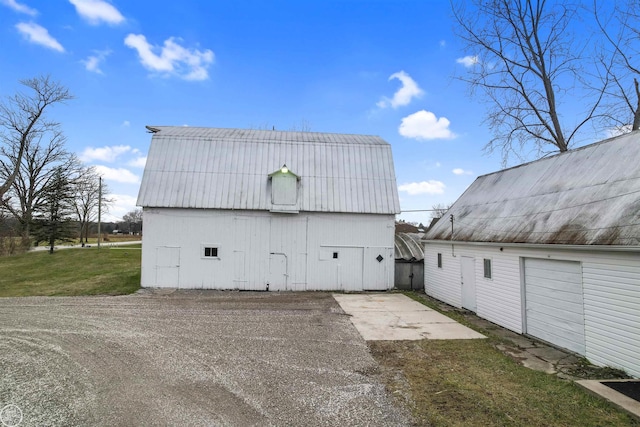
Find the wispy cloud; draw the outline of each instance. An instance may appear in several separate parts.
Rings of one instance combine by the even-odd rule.
[[[398,186],[398,191],[405,192],[410,195],[430,194],[432,195],[439,194],[443,194],[446,187],[444,183],[440,181],[434,180],[428,180],[430,181],[425,181],[408,183]]]
[[[139,157],[127,163],[128,166],[139,168],[144,168],[146,164],[147,158],[148,157]]]
[[[36,16],[38,13],[38,11],[24,4],[19,3],[15,0],[0,0],[0,4],[2,4],[12,9],[17,12],[25,14],[32,16]]]
[[[449,128],[450,122],[446,117],[436,118],[434,113],[425,110],[421,110],[404,118],[403,118],[399,127],[399,134],[405,137],[420,140],[445,139],[451,139],[456,136]]]
[[[131,124],[129,120],[124,120],[122,124],[122,127],[130,127],[130,123]]]
[[[59,52],[64,52],[63,46],[54,38],[50,35],[47,29],[35,23],[31,22],[28,23],[22,22],[15,25],[16,29],[31,43],[37,44]]]
[[[129,34],[125,39],[125,45],[137,51],[142,65],[149,70],[166,76],[173,75],[185,80],[198,81],[208,79],[208,66],[214,62],[214,54],[210,49],[201,50],[185,48],[178,43],[180,39],[171,37],[165,41],[162,47],[152,45],[147,41],[145,36],[140,34]]]
[[[100,161],[112,163],[121,155],[132,152],[133,153],[137,152],[137,150],[128,145],[119,145],[115,146],[106,146],[97,148],[91,147],[87,147],[80,155],[80,159],[85,162]]]
[[[85,65],[86,70],[89,71],[94,72],[98,74],[104,74],[100,68],[100,64],[103,63],[106,58],[111,52],[109,49],[104,51],[95,51],[94,55],[91,55],[85,59],[80,61]]]
[[[123,168],[112,168],[102,165],[95,165],[96,172],[100,175],[106,180],[122,183],[136,184],[140,182],[139,177],[127,169]]]
[[[398,79],[402,84],[401,88],[396,92],[392,98],[383,97],[376,105],[381,108],[391,107],[395,109],[396,108],[407,105],[415,98],[422,96],[424,92],[412,78],[404,71],[400,71],[391,75],[388,80]]]
[[[456,175],[473,175],[473,172],[469,170],[465,170],[461,168],[456,168],[451,171]]]
[[[97,25],[101,23],[106,23],[110,25],[117,25],[125,21],[124,16],[111,4],[103,0],[69,0],[75,7],[78,14],[89,23],[93,25]]]
[[[477,55],[475,56],[467,56],[460,58],[456,58],[456,63],[461,64],[468,68],[473,66],[477,64],[479,61],[479,59]]]

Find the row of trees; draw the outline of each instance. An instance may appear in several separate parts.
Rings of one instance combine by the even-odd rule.
[[[504,163],[513,155],[522,160],[532,153],[537,157],[553,152],[566,151],[581,140],[594,141],[594,136],[607,129],[621,132],[640,129],[640,65],[637,60],[640,49],[640,3],[634,0],[621,0],[582,2],[570,0],[451,0],[458,35],[466,43],[468,72],[460,78],[468,82],[472,93],[478,92],[487,104],[486,121],[493,133],[493,139],[484,147],[489,151],[501,149]]]
[[[87,241],[89,224],[96,219],[101,191],[103,207],[107,206],[110,201],[103,196],[108,193],[94,167],[83,165],[77,157],[65,148],[66,139],[59,123],[49,118],[47,114],[52,107],[73,99],[67,88],[46,76],[20,81],[29,90],[25,93],[20,92],[0,102],[0,215],[17,220],[21,248],[27,248],[33,243],[48,242],[52,251],[55,240],[65,240],[79,235],[82,243]]]

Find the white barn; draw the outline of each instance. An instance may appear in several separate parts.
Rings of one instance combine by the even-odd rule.
[[[622,369],[640,378],[640,132],[628,134],[519,166],[479,177],[453,205],[446,215],[425,236],[425,293],[454,306],[466,308],[495,323],[517,332],[531,335],[584,356],[593,363]]]
[[[350,291],[391,289],[394,281],[394,217],[400,210],[390,144],[378,137],[322,133],[206,128],[148,126],[153,135],[137,203],[143,208],[144,222],[141,283],[143,287],[158,287],[257,290],[339,290]]]

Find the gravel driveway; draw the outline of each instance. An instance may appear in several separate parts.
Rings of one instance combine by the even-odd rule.
[[[370,373],[377,367],[363,340],[331,296],[323,293],[253,293],[194,291],[177,292],[143,291],[135,295],[115,297],[0,298],[0,418],[8,425],[16,425],[20,409],[24,418],[18,426],[45,425],[190,425],[406,425],[407,421],[403,412],[392,404],[382,385]]]

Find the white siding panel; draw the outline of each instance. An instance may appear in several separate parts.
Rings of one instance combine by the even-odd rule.
[[[428,244],[425,246],[424,259],[424,273],[425,293],[433,297],[449,304],[455,307],[461,308],[461,295],[459,259],[451,255],[451,245],[441,244]],[[437,261],[438,252],[442,255],[442,267],[438,268]]]
[[[520,285],[520,258],[534,258],[580,262],[582,266],[584,329],[584,354],[591,362],[623,369],[633,376],[640,377],[640,315],[640,252],[577,251],[558,249],[540,249],[505,246],[501,252],[497,246],[469,245],[455,243],[456,255],[474,256],[478,259],[491,257],[493,266],[493,279],[483,279],[482,264],[477,262],[476,284],[478,305],[477,314],[507,328],[520,332],[517,322],[522,319]],[[459,266],[456,258],[451,258],[451,245],[447,243],[429,243],[425,247],[425,292],[454,306],[460,307]],[[443,253],[443,269],[436,269],[436,252]],[[556,301],[548,303],[550,307],[557,306]],[[453,264],[454,271],[448,269]]]
[[[640,376],[640,296],[640,253],[622,253],[605,255],[601,253],[590,262],[584,262],[585,326],[587,333],[587,342],[586,357],[595,363],[621,368],[636,377]]]
[[[172,247],[180,249],[179,282],[173,286],[188,288],[266,290],[266,284],[276,279],[282,290],[339,290],[362,291],[364,273],[376,270],[376,286],[380,289],[392,289],[394,268],[393,245],[394,215],[365,215],[316,213],[303,215],[277,214],[255,211],[225,211],[217,210],[144,208],[145,233],[143,237],[142,287],[170,286],[167,282],[158,284],[157,275],[158,266],[157,247]],[[321,261],[320,251],[329,246],[345,252],[336,260]],[[201,257],[201,244],[218,245],[218,259]],[[270,276],[270,269],[278,266],[279,279]],[[272,254],[279,256],[277,265],[270,265],[269,260]],[[385,254],[381,264],[374,257],[379,253]],[[348,251],[355,253],[350,258]]]
[[[501,252],[498,248],[470,246],[456,243],[453,250],[450,243],[437,244],[429,242],[425,246],[425,292],[434,297],[457,307],[461,307],[461,276],[459,260],[462,256],[476,257],[475,269],[476,273],[476,312],[479,316],[518,333],[522,332],[521,295],[519,257],[507,250]],[[492,279],[484,278],[483,263],[483,258],[490,258],[492,262]],[[443,253],[443,269],[437,268],[437,252]]]

